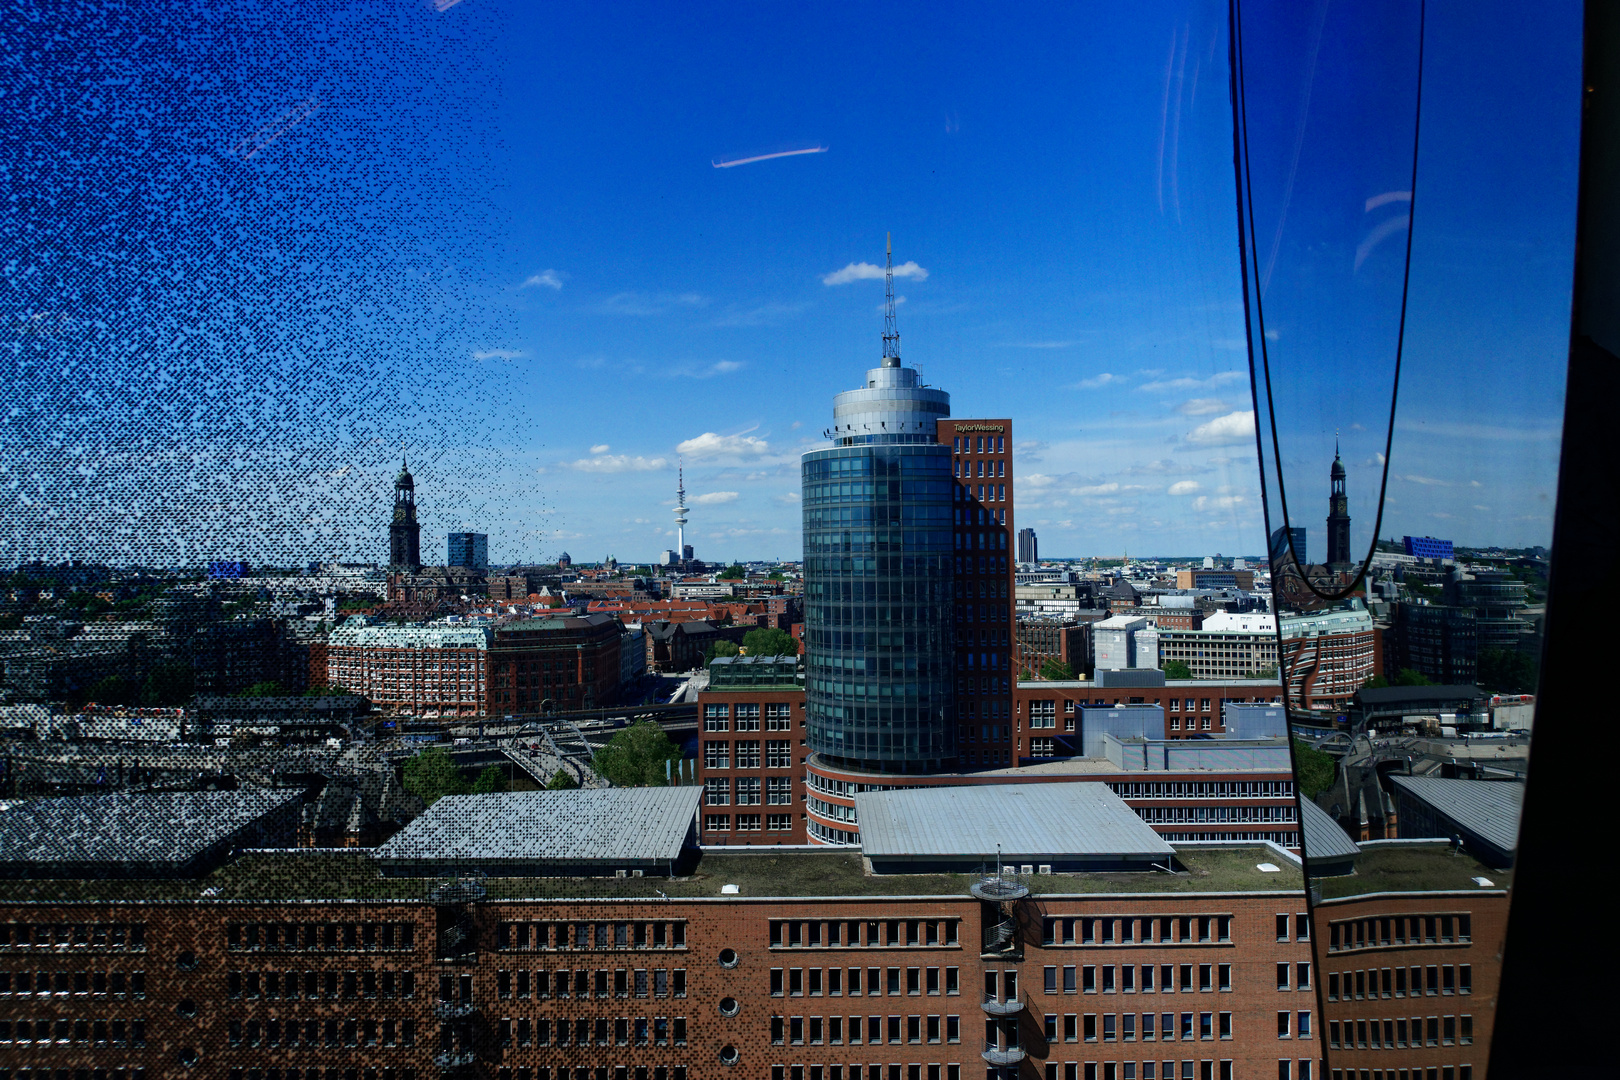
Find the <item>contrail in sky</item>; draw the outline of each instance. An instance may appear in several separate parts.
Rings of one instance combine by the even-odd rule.
[[[785,157],[809,154],[826,153],[829,148],[825,146],[817,146],[809,148],[790,150],[726,161],[716,161],[712,163],[715,168],[727,168],[762,161]]]

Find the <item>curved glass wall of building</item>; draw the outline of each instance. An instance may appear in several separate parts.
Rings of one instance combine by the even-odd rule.
[[[805,575],[806,714],[810,749],[847,765],[896,772],[932,772],[955,758],[955,721],[952,703],[952,492],[950,447],[918,442],[841,446],[804,455],[802,466]]]

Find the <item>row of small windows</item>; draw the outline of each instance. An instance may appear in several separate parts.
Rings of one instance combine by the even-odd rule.
[[[540,950],[654,948],[686,948],[686,921],[672,921],[568,922],[501,922],[497,928],[497,950]]]
[[[737,731],[760,731],[761,707],[758,703],[739,703],[734,706],[722,703],[709,703],[704,706],[704,730],[718,732],[732,730],[733,711]],[[791,707],[790,703],[767,703],[764,707],[765,731],[787,731],[792,729]]]
[[[1005,477],[1006,460],[994,460],[964,461],[957,459],[953,465],[953,476],[959,478],[968,478]]]
[[[58,972],[0,971],[0,995],[84,995],[122,997],[127,995],[140,998],[146,994],[145,971],[126,972],[121,971],[101,972]]]
[[[407,922],[324,923],[229,923],[226,928],[227,949],[360,951],[413,949],[415,944],[415,925]]]
[[[1430,914],[1375,917],[1336,921],[1329,925],[1329,952],[1399,946],[1471,943],[1471,916],[1467,913]]]
[[[592,973],[586,970],[559,970],[554,973],[546,970],[502,970],[497,973],[497,996],[504,999],[591,997],[593,985],[596,997],[685,997],[687,992],[686,969],[617,969],[611,972],[601,968]]]
[[[1129,782],[1109,782],[1109,788],[1122,799],[1217,799],[1252,798],[1293,799],[1293,781],[1133,781]]]
[[[266,1020],[232,1020],[227,1022],[227,1038],[230,1046],[305,1048],[328,1047],[411,1047],[416,1045],[416,1021],[412,1018],[289,1019],[274,1018]]]
[[[1152,824],[1209,823],[1287,823],[1296,821],[1296,809],[1290,805],[1277,806],[1215,807],[1137,807],[1136,812],[1143,821]]]
[[[704,818],[704,831],[709,833],[722,832],[756,832],[762,830],[772,832],[791,832],[794,826],[792,814],[736,814],[734,823],[732,815],[726,814],[706,814]]]
[[[415,992],[415,979],[412,970],[340,971],[232,971],[227,974],[227,996],[232,999],[307,1000],[352,1000],[360,998],[411,998]]]
[[[228,1080],[417,1080],[417,1072],[414,1068],[370,1067],[363,1069],[352,1067],[341,1069],[331,1066],[323,1068],[308,1066],[301,1069],[296,1067],[263,1069],[234,1067],[227,1072]],[[104,1077],[87,1078],[80,1076],[74,1080],[109,1080]],[[129,1080],[144,1080],[143,1077],[131,1076]],[[48,1080],[42,1076],[35,1080]],[[67,1080],[64,1076],[56,1080]],[[120,1080],[117,1076],[109,1079]]]
[[[772,1016],[771,1021],[771,1041],[773,1045],[844,1045],[861,1045],[864,1037],[866,1045],[880,1045],[959,1043],[961,1038],[960,1016],[956,1015],[891,1015],[886,1016],[850,1016],[846,1027],[845,1017],[794,1017]]]
[[[501,1018],[497,1025],[497,1040],[501,1047],[634,1045],[641,1046],[685,1046],[687,1042],[687,1021],[685,1017],[553,1018]]]
[[[0,1044],[32,1044],[36,1046],[82,1044],[139,1047],[146,1046],[146,1021],[142,1019],[55,1018],[50,1019],[31,1019],[0,1020]]]
[[[1048,917],[1043,920],[1043,945],[1076,945],[1230,943],[1233,916],[1228,915],[1195,915],[1191,916],[1091,917]]]
[[[801,1064],[785,1065],[775,1064],[771,1066],[771,1080],[925,1080],[961,1080],[961,1067],[959,1063],[915,1063],[907,1065],[855,1064],[843,1065]]]
[[[1328,974],[1327,1001],[1381,999],[1458,994],[1472,994],[1471,964],[1452,965],[1447,964],[1336,972]]]
[[[77,947],[123,949],[145,949],[145,924],[48,924],[0,923],[0,948],[62,948]]]
[[[958,944],[959,919],[835,920],[770,920],[770,944],[772,948],[794,947],[920,947]]]
[[[1181,1012],[1177,1026],[1177,1013],[1163,1013],[1085,1014],[1044,1014],[1044,1035],[1048,1042],[1088,1042],[1177,1041],[1178,1031],[1180,1041],[1228,1040],[1233,1038],[1233,1014],[1229,1012]],[[1300,1013],[1303,1029],[1309,1031],[1309,1013]]]
[[[739,769],[761,768],[762,759],[764,768],[792,768],[794,764],[793,757],[793,742],[789,740],[765,740],[763,759],[761,754],[761,742],[757,740],[739,740],[734,743],[723,741],[704,741],[704,760],[706,769],[728,769],[733,767],[733,753],[735,758],[735,767]]]
[[[723,777],[711,777],[704,780],[706,805],[730,805],[733,800],[733,782],[735,786],[735,802],[739,805],[761,805],[762,779],[755,777],[744,777],[733,780]],[[792,777],[768,777],[763,781],[766,800],[771,805],[792,805]]]
[[[145,1068],[102,1068],[94,1069],[82,1068],[70,1071],[65,1069],[29,1069],[25,1068],[15,1070],[0,1068],[0,1080],[146,1080]]]
[[[1089,965],[1045,966],[1043,991],[1047,994],[1102,993],[1122,993],[1229,992],[1233,989],[1231,964],[1152,964],[1146,965]]]
[[[1472,1064],[1432,1066],[1426,1068],[1387,1068],[1375,1070],[1332,1069],[1331,1080],[1372,1080],[1376,1077],[1382,1080],[1473,1080]],[[1303,1075],[1300,1080],[1310,1080]]]
[[[772,996],[863,996],[863,976],[865,996],[957,995],[960,991],[959,970],[956,966],[847,968],[839,968],[771,968],[770,986]]]
[[[497,1080],[687,1080],[686,1066],[617,1066],[578,1066],[573,1068],[544,1066],[530,1067],[502,1067],[495,1071]]]
[[[1386,1019],[1330,1021],[1328,1025],[1328,1044],[1331,1049],[1404,1049],[1409,1047],[1467,1045],[1473,1042],[1472,1016],[1466,1014],[1459,1016],[1440,1016]]]

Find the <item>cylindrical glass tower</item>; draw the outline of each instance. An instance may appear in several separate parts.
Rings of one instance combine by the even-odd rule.
[[[841,765],[885,772],[928,772],[947,767],[956,757],[953,699],[952,560],[953,556],[951,450],[937,441],[937,421],[949,416],[949,395],[920,385],[916,372],[887,357],[883,366],[869,371],[866,387],[836,396],[833,448],[805,453],[802,464],[805,598],[806,704],[809,748]]]

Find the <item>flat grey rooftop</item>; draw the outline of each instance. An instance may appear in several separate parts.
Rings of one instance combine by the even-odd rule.
[[[918,856],[984,856],[993,860],[998,848],[1007,855],[1128,856],[1172,856],[1175,851],[1104,783],[1052,783],[925,788],[856,794],[855,799],[863,852],[870,858]]]
[[[216,792],[128,793],[15,801],[0,812],[0,863],[81,865],[184,864],[268,816],[301,802],[301,792],[237,790]]]
[[[1516,848],[1524,786],[1518,782],[1502,780],[1493,781],[1397,775],[1389,777],[1399,792],[1403,792],[1504,852],[1511,852]]]
[[[639,861],[668,861],[680,857],[702,796],[702,787],[688,786],[547,791],[490,795],[448,796],[441,799],[375,852],[377,861],[469,861],[596,864]]]

